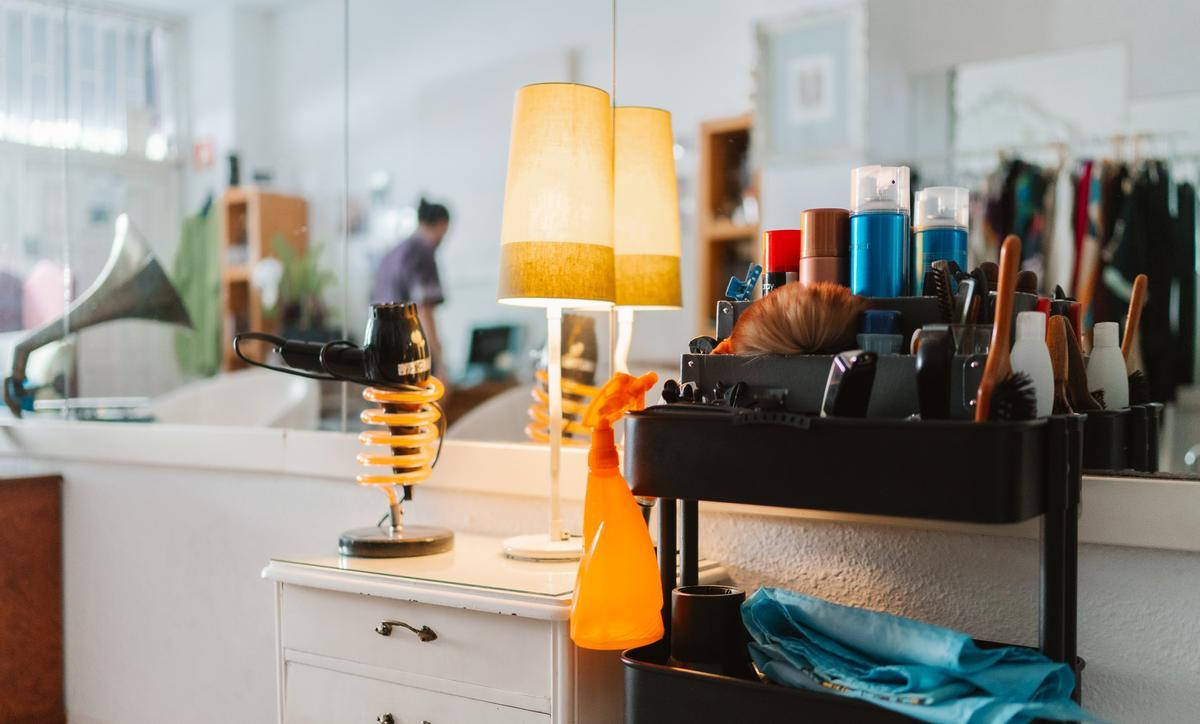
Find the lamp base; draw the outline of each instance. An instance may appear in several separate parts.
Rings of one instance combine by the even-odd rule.
[[[359,528],[346,531],[339,536],[338,547],[340,555],[345,556],[371,558],[390,558],[424,556],[450,551],[453,547],[454,534],[451,530],[435,526],[407,525],[400,529],[384,526]]]
[[[565,540],[552,540],[548,533],[542,533],[511,537],[503,541],[503,549],[505,556],[518,560],[538,562],[555,562],[579,560],[583,552],[583,537],[573,536]]]

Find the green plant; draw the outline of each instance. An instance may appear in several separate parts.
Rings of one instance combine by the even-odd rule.
[[[322,330],[326,328],[330,311],[324,301],[324,290],[337,280],[332,271],[320,268],[319,261],[323,251],[323,243],[318,242],[305,252],[298,252],[290,245],[282,234],[276,234],[272,239],[272,250],[283,266],[283,272],[280,282],[279,301],[272,313],[280,312],[282,327],[301,330]]]

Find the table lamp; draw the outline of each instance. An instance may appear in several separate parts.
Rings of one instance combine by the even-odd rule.
[[[608,309],[614,301],[613,212],[613,112],[607,91],[572,83],[540,83],[519,88],[515,97],[501,236],[499,303],[546,308],[549,413],[550,483],[550,516],[548,532],[506,539],[503,550],[509,557],[531,560],[574,560],[582,555],[582,542],[564,529],[560,509],[559,474],[563,419],[562,410],[561,331],[562,309]]]
[[[661,109],[641,107],[617,107],[614,116],[614,190],[613,213],[617,334],[614,355],[614,371],[628,373],[628,356],[632,344],[634,310],[681,309],[680,262],[680,219],[670,112]]]

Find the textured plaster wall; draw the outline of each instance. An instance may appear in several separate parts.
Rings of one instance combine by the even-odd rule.
[[[916,528],[725,513],[703,513],[699,545],[703,556],[722,563],[736,584],[751,591],[760,586],[782,586],[841,602],[908,616],[965,631],[978,638],[1037,646],[1039,547],[1034,539],[923,530]],[[1200,553],[1095,545],[1081,547],[1079,566],[1079,654],[1085,659],[1084,704],[1093,713],[1113,722],[1200,722]],[[502,535],[538,530],[544,525],[545,503],[501,496],[486,500],[467,494],[431,490],[422,494],[419,515],[459,529]],[[578,506],[567,505],[564,512],[568,522],[579,515]]]
[[[938,532],[894,527],[723,514],[704,515],[701,528],[701,554],[724,563],[737,583],[750,590],[763,585],[782,586],[842,602],[890,612],[964,630],[979,638],[1031,645],[1037,645],[1038,547],[1035,540]],[[1200,622],[1196,613],[1200,591],[1200,554],[1092,545],[1081,548],[1079,570],[1079,653],[1086,661],[1083,701],[1089,710],[1113,722],[1197,722],[1196,702],[1200,700]]]

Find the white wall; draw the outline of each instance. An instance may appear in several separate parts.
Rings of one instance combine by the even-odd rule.
[[[351,436],[310,434],[255,450],[249,443],[270,433],[202,433],[189,457],[198,462],[218,434],[229,448],[214,466],[263,468],[279,455],[279,472],[168,466],[171,450],[182,442],[163,429],[144,439],[162,448],[139,454],[139,465],[24,457],[19,445],[34,438],[38,428],[23,427],[0,438],[0,475],[50,469],[64,474],[64,584],[67,705],[71,721],[84,724],[267,722],[276,715],[272,588],[258,576],[269,557],[331,553],[337,532],[375,520],[383,509],[383,496],[328,473],[344,455],[347,472],[356,446]],[[1000,641],[1036,644],[1038,556],[1032,539],[828,520],[822,521],[727,513],[705,513],[701,525],[701,554],[725,564],[740,586],[782,585],[843,602],[907,615]],[[1200,593],[1200,553],[1084,544],[1079,567],[1079,651],[1086,660],[1084,704],[1109,721],[1174,722],[1194,720],[1194,702],[1200,695],[1200,631],[1195,624],[1195,603]],[[435,484],[421,488],[407,511],[412,522],[435,522],[462,532],[508,535],[539,529],[545,522],[544,499],[477,492],[482,487],[508,491],[521,470],[455,449],[437,473],[469,478],[474,494]],[[1083,529],[1094,530],[1093,515],[1121,515],[1085,488]],[[568,459],[565,490],[577,501],[581,491],[582,455]],[[52,444],[63,432],[48,428],[37,449],[57,458],[63,455]],[[109,426],[102,438],[117,446],[133,437]],[[564,506],[567,524],[578,527],[581,507],[574,501]],[[299,473],[309,464],[323,472],[318,476]]]

